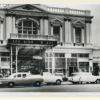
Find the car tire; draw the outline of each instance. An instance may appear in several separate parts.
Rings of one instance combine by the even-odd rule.
[[[36,83],[35,81],[35,86],[38,87],[42,86],[41,85],[41,82],[37,81]]]
[[[57,80],[56,83],[56,85],[61,85],[61,80]]]
[[[12,82],[8,83],[8,87],[12,88],[13,86],[14,88],[14,84],[15,83]]]
[[[98,80],[97,78],[96,83],[99,84],[100,82],[99,78]]]

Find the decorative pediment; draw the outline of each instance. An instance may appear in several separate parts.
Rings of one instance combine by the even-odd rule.
[[[11,7],[8,9],[15,10],[26,10],[31,11],[44,12],[45,10],[35,5],[27,4],[23,4],[25,5],[19,5]]]
[[[55,25],[59,24],[62,25],[63,23],[63,21],[57,18],[56,18],[52,20],[51,19],[51,24],[54,24],[52,25],[57,24]]]
[[[74,22],[73,21],[73,26],[76,27],[84,27],[84,22],[83,22],[79,20]]]

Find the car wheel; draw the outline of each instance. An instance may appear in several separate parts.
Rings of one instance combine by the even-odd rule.
[[[99,84],[100,82],[99,78],[98,80],[97,78],[96,83]]]
[[[61,80],[57,80],[56,83],[56,85],[61,85]]]
[[[41,82],[37,81],[36,83],[35,81],[35,86],[37,86],[37,87],[41,86]]]
[[[8,83],[9,88],[10,87],[14,87],[14,83],[13,82],[9,82],[11,83]]]

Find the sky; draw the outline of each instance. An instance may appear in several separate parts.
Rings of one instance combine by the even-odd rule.
[[[82,3],[78,2],[34,2],[34,4],[44,4],[48,6],[57,7],[65,8],[65,7],[73,9],[86,10],[90,10],[91,11],[91,15],[94,16],[92,20],[92,31],[91,29],[92,35],[92,43],[95,45],[100,46],[100,1],[99,3],[97,2],[90,2],[92,3],[88,2],[80,2]]]

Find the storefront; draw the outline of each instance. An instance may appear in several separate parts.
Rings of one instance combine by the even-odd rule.
[[[51,50],[47,51],[46,52],[45,60],[46,62],[46,66],[45,66],[47,70],[53,73],[64,73],[62,74],[66,77],[71,76],[72,73],[77,72],[91,72],[93,71],[92,60],[92,47],[91,49],[81,48],[79,50],[79,46],[76,50],[76,48],[71,49],[70,47],[69,49],[62,46],[63,47],[58,48],[60,47],[56,47]]]
[[[94,49],[93,52],[93,67],[94,75],[99,75],[100,69],[100,49]]]

